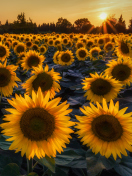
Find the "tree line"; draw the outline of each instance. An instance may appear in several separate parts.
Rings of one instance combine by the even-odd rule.
[[[7,19],[5,23],[6,24],[1,24],[0,27],[0,34],[7,33],[13,33],[17,34],[24,33],[35,33],[33,34],[42,33],[47,33],[51,32],[62,33],[73,33],[71,32],[78,33],[91,33],[95,34],[100,33],[115,33],[113,34],[120,33],[132,33],[132,17],[129,21],[129,25],[127,29],[126,27],[126,24],[124,19],[123,18],[122,13],[118,19],[115,18],[115,15],[112,15],[108,17],[107,18],[102,24],[103,25],[95,27],[88,19],[89,18],[81,18],[74,21],[74,24],[73,24],[65,18],[60,17],[56,23],[44,23],[40,25],[37,26],[37,24],[33,22],[31,18],[28,19],[30,20],[26,20],[25,13],[20,13],[22,14],[18,14],[17,19],[18,20],[14,20],[13,23],[9,23]]]

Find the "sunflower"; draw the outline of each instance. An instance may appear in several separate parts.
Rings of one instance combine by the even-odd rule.
[[[36,155],[39,159],[46,156],[51,157],[51,156],[56,157],[56,150],[60,153],[63,152],[63,148],[66,148],[66,145],[71,141],[68,139],[72,138],[69,134],[74,132],[70,127],[74,125],[74,122],[70,121],[70,117],[66,116],[73,110],[68,109],[69,105],[66,101],[59,105],[61,98],[59,97],[49,101],[49,93],[44,97],[40,88],[36,94],[33,90],[32,93],[32,100],[28,95],[24,94],[24,98],[20,95],[21,96],[16,95],[16,97],[7,101],[15,108],[11,108],[5,109],[12,114],[6,114],[4,120],[8,121],[0,125],[3,129],[4,135],[11,137],[6,140],[9,141],[13,141],[8,150],[16,150],[15,153],[21,151],[22,158],[26,153],[26,158],[31,159]]]
[[[88,56],[88,52],[86,48],[83,47],[76,50],[76,56],[78,59],[78,60],[82,61],[80,60],[84,61]]]
[[[126,58],[131,57],[132,59],[132,53],[131,44],[126,41],[127,40],[119,39],[121,40],[117,40],[117,45],[118,45],[115,50],[117,54],[118,57],[122,57],[128,59]]]
[[[16,40],[12,42],[12,48],[14,48],[19,42]]]
[[[71,65],[72,63],[73,61],[74,63],[74,58],[73,53],[69,50],[65,50],[67,51],[61,51],[58,57],[59,60],[58,61],[59,64],[62,65]]]
[[[58,59],[58,57],[60,53],[60,51],[56,51],[54,54],[53,58],[53,62],[56,64],[58,64],[59,57]]]
[[[13,44],[9,41],[5,41],[7,42],[4,42],[4,45],[8,47],[10,49],[12,45]]]
[[[60,51],[62,51],[62,45],[60,44],[57,45],[57,50]]]
[[[30,41],[28,41],[24,44],[27,46],[25,47],[29,49],[32,48],[33,44],[31,41]]]
[[[7,65],[6,67],[7,62],[7,58],[4,63],[5,64],[1,64],[0,62],[0,87],[1,97],[3,93],[4,96],[8,96],[12,95],[14,86],[18,87],[16,82],[14,81],[21,81],[16,75],[16,73],[14,72],[17,68],[17,66],[11,65]]]
[[[94,46],[94,40],[92,39],[88,40],[87,40],[86,44],[86,48],[89,49],[93,48],[92,47],[93,44]]]
[[[130,84],[132,81],[132,63],[131,59],[124,59],[118,58],[118,60],[117,61],[113,60],[109,61],[109,63],[105,65],[109,66],[110,67],[105,70],[105,74],[111,76],[117,80],[121,82],[121,84],[126,85],[126,84],[130,86]]]
[[[4,58],[8,58],[10,54],[10,52],[7,46],[6,46],[1,43],[0,44],[0,59],[2,62],[6,59]]]
[[[86,98],[92,102],[94,102],[98,101],[99,103],[103,101],[102,100],[104,97],[108,103],[109,102],[111,98],[112,99],[116,98],[118,93],[120,90],[122,86],[120,82],[119,81],[112,78],[112,76],[104,75],[102,75],[102,72],[99,76],[96,72],[94,76],[94,74],[90,74],[91,76],[91,78],[85,78],[84,82],[82,84],[84,85],[83,89],[86,90],[86,93],[83,95],[88,97]]]
[[[15,44],[14,51],[17,55],[21,53],[21,52],[25,52],[26,50],[26,45],[24,43],[20,42],[16,45]]]
[[[104,50],[107,52],[113,51],[114,50],[115,44],[111,42],[107,42],[104,46]]]
[[[61,40],[62,39],[58,38],[54,41],[54,47],[57,47],[57,45],[61,44]]]
[[[35,74],[29,78],[26,82],[22,84],[23,88],[26,89],[27,94],[31,94],[32,90],[37,91],[40,86],[41,88],[42,92],[45,96],[49,91],[50,93],[50,98],[54,98],[55,94],[55,92],[59,92],[61,88],[59,84],[58,83],[61,78],[58,72],[54,72],[54,71],[53,67],[51,71],[48,71],[48,66],[47,64],[43,70],[43,67],[42,66],[34,67],[34,71],[32,71],[32,74]]]
[[[99,54],[101,50],[100,47],[94,47],[92,48],[91,48],[89,52],[90,60],[95,60],[99,58]]]
[[[67,45],[68,47],[72,47],[73,45],[73,43],[70,39]]]
[[[91,103],[90,102],[90,107],[84,105],[84,109],[80,108],[80,110],[86,115],[84,116],[80,116],[76,115],[77,120],[78,120],[76,128],[79,129],[76,133],[78,134],[81,139],[81,142],[83,142],[83,145],[87,145],[87,147],[90,147],[95,154],[99,153],[107,158],[109,158],[112,154],[115,161],[118,155],[121,159],[122,158],[121,153],[126,156],[127,156],[127,154],[126,150],[131,151],[132,153],[132,130],[131,132],[132,126],[132,120],[131,115],[132,113],[128,113],[124,114],[127,108],[127,107],[120,110],[119,109],[119,102],[118,102],[114,105],[112,98],[110,101],[109,107],[108,109],[106,101],[107,100],[103,99],[102,106],[97,102],[96,103],[97,107],[96,107]]]
[[[98,38],[97,43],[99,46],[103,46],[105,43],[105,39],[103,37],[99,37],[101,38]]]
[[[26,69],[27,70],[31,69],[33,66],[36,67],[38,67],[38,65],[42,65],[42,63],[45,59],[46,58],[42,55],[39,55],[39,53],[35,51],[29,50],[31,51],[27,52],[25,57],[23,58],[21,66],[22,66],[24,70]]]
[[[77,50],[78,49],[83,47],[84,48],[86,44],[84,43],[82,42],[84,41],[79,41],[81,40],[77,41],[76,46]]]
[[[39,48],[40,55],[41,53],[42,55],[46,53],[47,49],[44,45],[41,45]]]
[[[54,40],[51,38],[49,38],[47,44],[50,46],[54,46]]]
[[[66,38],[63,38],[61,42],[62,42],[63,45],[68,45],[69,41],[69,39],[65,37]]]
[[[32,50],[36,50],[35,51],[39,50],[39,48],[37,44],[33,44],[32,46]]]

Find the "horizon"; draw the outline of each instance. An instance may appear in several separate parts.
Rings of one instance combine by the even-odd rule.
[[[65,18],[74,25],[75,20],[82,18],[88,18],[91,24],[95,26],[95,27],[100,26],[101,26],[103,21],[99,17],[102,12],[104,12],[109,16],[110,14],[110,16],[115,14],[115,19],[116,17],[117,21],[121,14],[126,23],[126,28],[128,28],[129,22],[129,21],[132,17],[131,11],[132,7],[132,1],[130,0],[123,1],[117,0],[109,2],[108,0],[94,0],[91,2],[86,1],[88,0],[82,0],[80,3],[80,0],[72,0],[72,2],[68,0],[67,1],[55,0],[57,1],[50,0],[45,2],[42,0],[28,0],[28,2],[25,0],[22,1],[18,0],[14,0],[10,1],[8,0],[3,1],[5,2],[1,2],[1,6],[0,17],[1,24],[5,24],[7,19],[9,23],[13,23],[14,19],[16,22],[17,18],[17,15],[23,13],[24,11],[26,19],[27,20],[32,19],[33,23],[37,23],[37,26],[42,24],[45,23],[56,23],[58,20],[58,18]]]

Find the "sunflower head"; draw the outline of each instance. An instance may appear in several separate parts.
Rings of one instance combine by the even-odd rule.
[[[62,43],[63,45],[67,45],[69,41],[69,39],[65,37],[65,38],[62,39]]]
[[[79,121],[76,128],[80,130],[76,132],[82,139],[81,140],[85,146],[85,143],[95,154],[99,153],[109,159],[110,155],[114,155],[113,156],[116,161],[117,155],[121,158],[121,153],[126,156],[127,156],[127,154],[126,150],[132,151],[132,135],[131,128],[132,122],[131,117],[132,113],[130,113],[124,114],[127,108],[122,108],[124,109],[119,110],[119,102],[118,102],[114,105],[112,98],[110,101],[109,107],[108,109],[107,103],[105,99],[103,99],[102,103],[102,107],[97,101],[96,103],[97,107],[90,103],[90,107],[88,107],[84,106],[84,109],[80,108],[80,109],[85,116],[76,116],[77,120]]]
[[[32,47],[33,50],[37,51],[39,48],[37,44],[33,44]]]
[[[8,47],[4,45],[1,43],[0,44],[0,59],[2,62],[6,59],[5,58],[9,57],[10,52],[9,51]]]
[[[122,86],[120,82],[117,80],[111,78],[113,77],[109,77],[101,74],[99,76],[96,72],[94,76],[94,74],[90,74],[91,76],[91,78],[85,78],[84,82],[82,84],[84,85],[83,89],[86,90],[86,94],[85,92],[84,96],[87,96],[87,99],[93,102],[97,102],[95,101],[101,102],[103,98],[105,98],[107,102],[111,100],[109,99],[113,99],[116,98],[118,93],[120,90]]]
[[[60,53],[60,51],[56,51],[54,54],[53,58],[53,62],[56,64],[58,64],[59,58],[58,57]]]
[[[114,43],[110,42],[107,42],[104,46],[104,50],[107,52],[109,52],[113,50],[114,48]]]
[[[27,93],[30,94],[31,94],[31,93],[33,89],[36,93],[38,89],[40,87],[43,93],[44,94],[46,95],[49,91],[50,93],[50,98],[54,98],[55,94],[55,92],[59,92],[61,88],[59,84],[58,83],[61,78],[59,74],[60,73],[54,72],[53,68],[51,71],[48,71],[48,65],[46,65],[45,69],[44,67],[44,70],[42,66],[34,67],[33,66],[34,70],[32,72],[33,76],[26,81],[27,82],[22,84],[23,88],[25,88]]]
[[[58,57],[59,60],[58,61],[59,64],[62,65],[71,65],[74,60],[73,57],[74,59],[73,53],[69,50],[65,51],[61,51]]]
[[[43,45],[42,44],[39,48],[39,49],[40,54],[45,54],[47,50],[47,48]]]
[[[84,47],[85,47],[85,43],[81,42],[83,41],[78,41],[76,44],[76,48],[78,49]]]
[[[127,42],[127,40],[120,39],[118,40],[117,41],[117,45],[119,46],[117,46],[115,51],[117,52],[117,56],[120,57],[121,57],[128,59],[126,58],[131,57],[131,52],[132,54],[131,48],[131,44]]]
[[[57,150],[60,154],[63,150],[62,147],[66,148],[65,144],[70,142],[70,133],[74,132],[69,127],[73,126],[75,123],[70,121],[70,117],[66,115],[72,111],[68,109],[69,105],[64,102],[60,105],[60,97],[53,100],[49,101],[49,92],[45,97],[42,93],[40,87],[37,92],[32,91],[32,98],[25,94],[24,97],[16,95],[16,98],[7,101],[15,108],[5,109],[10,112],[4,119],[6,122],[0,125],[3,129],[3,134],[11,137],[7,141],[13,141],[9,149],[17,152],[21,151],[22,158],[25,153],[29,160],[35,156],[35,155],[39,158],[47,156],[49,157],[53,156],[55,158]],[[13,126],[17,127],[12,130],[12,129]]]
[[[48,43],[49,46],[54,46],[54,40],[51,38],[49,38],[47,43]]]
[[[99,54],[101,50],[99,47],[94,47],[90,49],[89,54],[91,60],[95,60],[99,58]]]
[[[29,48],[27,49],[32,48],[33,44],[31,41],[27,41],[26,44],[26,48]]]
[[[26,45],[24,43],[20,43],[20,41],[16,46],[15,44],[14,51],[17,55],[21,53],[21,52],[25,52],[26,50]]]
[[[111,60],[113,61],[111,61],[107,64],[106,65],[110,67],[106,69],[105,72],[106,75],[110,75],[111,76],[117,80],[121,82],[121,84],[126,85],[127,83],[130,87],[130,83],[132,82],[132,64],[131,59],[126,59],[118,58],[118,60],[116,61]]]
[[[42,55],[39,55],[39,53],[35,51],[29,50],[31,51],[27,52],[25,57],[23,58],[22,63],[23,64],[21,64],[23,68],[28,70],[32,68],[33,67],[38,67],[38,65],[42,65],[42,63],[45,59],[46,58]]]
[[[91,48],[94,43],[94,41],[92,40],[87,40],[86,45],[87,50],[88,49],[92,49]]]
[[[0,90],[1,94],[5,95],[3,96],[8,96],[12,95],[13,90],[14,86],[18,87],[15,81],[21,81],[16,75],[16,73],[14,72],[17,68],[17,66],[11,65],[6,66],[7,60],[7,58],[3,65],[0,62]]]
[[[78,59],[79,60],[85,60],[88,56],[88,52],[86,48],[79,48],[76,52],[76,56]]]

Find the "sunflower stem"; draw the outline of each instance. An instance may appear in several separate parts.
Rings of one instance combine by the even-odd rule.
[[[45,175],[48,171],[50,169],[47,169],[43,174],[42,176],[46,176]]]
[[[32,172],[33,163],[33,159],[31,158],[29,161],[27,158],[27,169],[28,175],[31,171]]]
[[[38,163],[37,161],[33,166],[32,168],[32,172],[33,171],[35,167]]]

